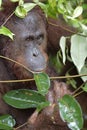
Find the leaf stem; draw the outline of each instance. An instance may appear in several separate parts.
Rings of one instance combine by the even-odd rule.
[[[55,24],[49,21],[48,20],[48,24],[50,24],[50,25],[62,28],[62,29],[67,31],[73,34],[76,34],[80,36],[87,37],[87,35],[84,35],[77,32],[71,30],[66,27],[58,25]]]
[[[80,74],[78,75],[79,74],[76,75],[64,76],[52,77],[49,78],[53,80],[56,79],[64,79],[71,78],[75,78],[85,76],[87,76],[87,74]]]
[[[81,75],[76,75],[64,76],[50,77],[51,80],[60,79],[74,78],[78,77],[87,76],[87,74],[79,74]],[[1,58],[8,60],[17,64],[21,66],[27,70],[32,73],[38,73],[40,72],[36,72],[32,71],[29,69],[24,65],[14,60],[4,56],[0,55],[0,59]],[[5,83],[18,82],[23,82],[34,81],[33,77],[32,79],[28,79],[16,80],[12,80],[0,81],[0,83]]]
[[[27,122],[25,122],[25,123],[21,125],[16,128],[13,129],[16,130],[17,130],[23,127],[29,123]]]
[[[78,90],[79,92],[80,88],[82,88],[82,87],[87,81],[85,82],[73,92],[72,95],[74,95]]]
[[[73,95],[78,91],[79,91],[83,84],[75,90],[72,94]]]
[[[4,80],[0,81],[0,83],[10,83],[23,82],[27,82],[34,81],[34,78],[30,78],[32,79],[27,79],[15,80],[6,80],[2,81]],[[82,75],[84,74],[80,75],[77,75],[65,76],[52,77],[50,77],[51,80],[60,79],[73,78],[84,76],[87,76],[87,74]]]
[[[14,12],[14,10],[7,18],[3,23],[1,26],[4,26],[11,17],[13,16]]]
[[[14,83],[27,82],[34,81],[33,77],[32,79],[28,79],[16,80],[4,80],[0,81],[0,83]]]
[[[53,23],[48,20],[48,24],[50,24],[50,25],[62,28],[62,29],[74,34],[78,33],[76,32],[71,30],[63,26],[57,25]]]
[[[17,64],[21,66],[27,70],[32,73],[36,73],[33,71],[32,71],[26,67],[26,66],[14,60],[4,56],[0,55],[0,59],[1,58],[8,60]]]
[[[84,92],[83,90],[79,92],[72,96],[74,97],[74,98]]]

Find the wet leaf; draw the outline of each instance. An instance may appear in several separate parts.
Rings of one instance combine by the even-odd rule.
[[[22,109],[31,108],[37,108],[39,104],[44,103],[42,102],[46,102],[45,97],[41,95],[36,91],[24,89],[20,89],[18,90],[14,90],[10,91],[3,96],[4,101],[8,104],[16,108]]]
[[[13,126],[15,126],[15,122],[16,123],[14,119],[13,119],[11,115],[2,115],[4,116],[0,116],[0,129],[3,130],[1,129],[6,130],[13,130]]]
[[[83,118],[81,108],[79,104],[75,99],[75,98],[69,95],[64,95],[60,100],[59,98],[59,103],[58,101],[59,107],[60,115],[63,121],[67,122],[68,127],[72,130],[81,130],[79,129],[83,128]]]
[[[47,74],[43,73],[38,73],[40,74],[34,74],[34,78],[37,86],[38,92],[43,95],[46,95],[48,92],[49,87],[50,89],[50,80]]]

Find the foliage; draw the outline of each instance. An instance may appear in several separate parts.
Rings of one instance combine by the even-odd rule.
[[[36,77],[35,78],[35,82],[37,82],[37,88],[39,84],[39,86],[42,90],[42,93],[41,90],[36,91],[32,90],[22,89],[16,90],[12,90],[7,93],[3,96],[3,98],[5,102],[13,107],[20,109],[32,108],[36,108],[38,112],[40,111],[47,106],[52,105],[46,100],[45,95],[43,92],[44,92],[44,87],[46,92],[48,91],[48,87],[46,87],[45,86],[45,85],[47,86],[48,85],[49,86],[50,79],[48,77],[45,73],[40,73],[34,76],[38,76]],[[63,121],[66,121],[68,126],[71,130],[80,130],[83,126],[83,120],[81,108],[77,101],[75,100],[74,95],[70,96],[71,95],[64,95],[62,98],[58,99],[58,106],[60,114],[61,117]],[[80,89],[81,87],[83,91],[87,92],[87,83],[80,87]]]
[[[34,74],[34,77],[38,91],[38,92],[44,96],[48,93],[48,89],[50,88],[50,80],[47,74],[43,73],[38,73],[40,74]]]
[[[9,37],[13,40],[13,38],[14,34],[8,29],[4,26],[1,26],[0,30],[0,34],[1,34],[5,35]]]
[[[37,5],[41,7],[45,13],[46,16],[48,17],[52,17],[57,19],[61,16],[67,23],[72,25],[74,27],[78,29],[78,32],[72,32],[77,34],[70,37],[71,45],[70,52],[72,61],[76,67],[78,71],[78,73],[85,73],[82,70],[83,66],[85,68],[87,68],[85,65],[85,61],[87,57],[87,53],[86,48],[87,50],[87,43],[86,45],[87,40],[86,35],[87,37],[87,25],[86,27],[87,20],[85,16],[86,16],[86,2],[83,0],[73,0],[75,1],[67,0],[49,0],[44,3],[39,1],[40,0],[33,0],[33,2],[29,3],[24,3],[24,0],[9,0],[12,2],[18,2],[18,6],[16,8],[14,12],[18,17],[23,18],[27,15],[27,13]],[[65,37],[61,37],[60,42],[60,46],[62,51],[63,57],[63,62],[65,65],[66,59],[66,54],[65,56],[66,51],[66,47],[65,46],[67,42],[66,41],[67,38]],[[9,33],[5,32],[7,31],[5,27],[4,26],[2,30],[2,27],[0,30],[0,34],[6,35],[13,39],[13,32],[12,34],[9,30]],[[2,4],[2,0],[0,0],[0,7]]]
[[[0,0],[0,8],[2,4],[2,0]]]
[[[83,0],[50,0],[43,2],[38,1],[40,0],[33,0],[33,2],[29,3],[24,3],[24,0],[9,0],[12,2],[18,2],[18,6],[16,8],[14,12],[17,17],[24,18],[27,14],[27,13],[37,5],[41,7],[41,8],[45,13],[46,17],[51,17],[57,19],[60,17],[66,22],[70,25],[76,28],[77,32],[73,32],[74,34],[73,36],[67,37],[62,36],[60,40],[60,47],[62,54],[62,58],[64,66],[66,64],[66,60],[69,60],[73,62],[73,63],[76,67],[79,74],[83,74],[87,73],[87,26],[86,27],[87,21],[87,13],[86,15],[87,7],[86,2]],[[9,92],[3,97],[6,102],[10,105],[20,109],[27,108],[36,107],[38,111],[42,110],[46,106],[50,105],[45,98],[50,86],[50,81],[49,76],[43,73],[39,73],[41,74],[34,74],[34,78],[37,86],[38,92],[30,90],[23,90],[25,89],[11,91]],[[78,130],[82,128],[83,126],[83,122],[82,113],[81,109],[79,105],[76,101],[74,97],[69,95],[65,95],[65,96],[60,99],[59,99],[58,103],[60,112],[61,118],[68,123],[68,127],[73,130]],[[11,116],[8,115],[0,117],[0,128],[3,129],[8,129],[10,130],[15,125],[15,121],[13,120]],[[13,40],[13,33],[3,25],[3,26],[0,27],[0,33],[9,37]],[[67,39],[69,39],[71,43],[70,50],[69,49],[70,55],[68,55],[67,51],[67,47],[66,42],[67,44]],[[59,61],[60,67],[61,69],[62,64],[60,60],[60,50],[57,54],[57,60]],[[83,91],[87,92],[87,83],[85,83],[85,84],[82,88]],[[87,81],[87,76],[82,78],[83,81]],[[0,0],[0,8],[1,10],[2,0]],[[76,88],[76,84],[75,82],[74,88]],[[74,82],[70,83],[74,85]],[[11,122],[10,124],[8,123]]]
[[[86,37],[76,34],[74,34],[73,36],[72,34],[70,41],[71,41],[70,54],[72,61],[76,67],[78,71],[78,73],[82,74],[86,74],[86,70],[85,72],[83,69],[87,70],[85,69],[87,69],[86,63],[87,53],[87,41]],[[68,39],[67,38],[63,36],[64,37],[61,37],[60,41],[60,45],[63,57],[63,62],[65,65],[66,59],[66,40],[62,40],[64,39]],[[87,79],[87,78],[86,76],[84,80],[82,76],[83,81],[86,81]]]
[[[60,40],[60,47],[62,52],[63,58],[63,62],[65,65],[66,58],[65,53],[65,49],[66,45],[65,47],[66,41],[66,39],[63,35]]]
[[[45,96],[43,96],[40,94],[39,93],[39,92],[32,90],[22,89],[18,89],[20,90],[14,90],[10,91],[3,96],[3,98],[7,104],[8,104],[16,108],[22,109],[33,108],[37,108],[42,105],[46,103],[47,105],[47,102],[45,98]]]
[[[86,60],[84,65],[79,73],[80,74],[87,74],[87,62]],[[82,79],[85,83],[87,80],[87,76],[82,76]]]
[[[87,81],[84,86],[82,88],[86,93],[87,91]]]
[[[69,38],[71,42],[71,46],[70,51],[71,59],[74,64],[76,67],[78,71],[78,73],[82,74],[86,74],[85,71],[83,73],[82,68],[84,67],[86,71],[87,67],[85,65],[86,63],[87,53],[86,49],[87,51],[87,25],[86,27],[87,20],[85,16],[86,14],[85,10],[87,9],[86,6],[86,2],[85,4],[84,0],[77,0],[73,1],[67,0],[69,1],[65,0],[48,0],[45,6],[47,8],[44,8],[46,15],[47,16],[53,17],[54,18],[58,18],[59,16],[63,16],[62,17],[66,22],[74,27],[79,31],[77,32],[72,32],[77,34],[75,35],[73,35]],[[62,36],[64,37],[61,37],[60,41],[60,45],[63,57],[63,61],[64,65],[66,61],[67,56],[66,58],[66,50],[67,48],[65,47],[67,42],[66,43],[67,37]],[[84,78],[87,80],[87,77]],[[83,82],[84,80],[82,76]]]
[[[71,43],[70,53],[71,59],[72,63],[73,62],[77,69],[78,73],[82,74],[86,74],[84,70],[84,72],[81,70],[83,70],[82,68],[84,67],[86,71],[87,67],[86,65],[85,67],[85,65],[87,61],[86,62],[87,54],[87,37],[86,39],[87,35],[87,25],[86,27],[87,20],[85,16],[86,14],[85,10],[87,9],[86,4],[87,3],[83,0],[76,0],[74,1],[68,0],[69,1],[65,0],[48,0],[46,4],[45,5],[46,9],[44,8],[46,15],[47,16],[54,17],[52,18],[57,18],[61,16],[67,23],[71,25],[77,29],[77,32],[72,32],[77,34],[75,36],[75,34],[70,37],[67,38],[67,37],[62,36],[60,40],[60,47],[62,52],[63,60],[64,65],[65,63],[67,58],[66,55],[67,55],[66,52],[67,46],[66,48],[67,39],[69,39]],[[87,77],[85,77],[85,80],[87,80]],[[84,80],[82,76],[83,82]]]

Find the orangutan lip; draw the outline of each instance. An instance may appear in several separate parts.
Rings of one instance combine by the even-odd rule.
[[[45,71],[47,67],[46,65],[45,68],[39,71],[40,70],[35,71],[31,69],[29,70],[34,74],[38,74],[44,72],[45,72]]]

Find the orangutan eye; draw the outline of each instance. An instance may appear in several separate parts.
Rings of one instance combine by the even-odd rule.
[[[39,34],[41,35],[37,36],[37,40],[43,40],[44,38],[44,34]]]
[[[34,36],[32,35],[28,37],[24,40],[29,41],[33,41],[34,40]]]

